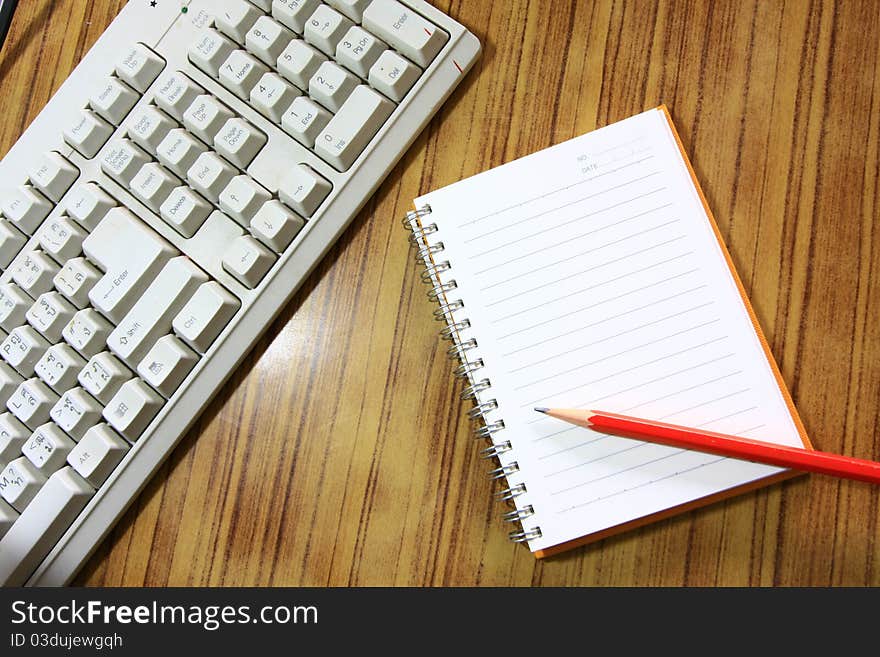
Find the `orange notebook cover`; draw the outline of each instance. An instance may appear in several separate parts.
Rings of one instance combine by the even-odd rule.
[[[668,112],[664,105],[421,196],[407,219],[439,308],[434,313],[448,325],[444,333],[468,383],[463,394],[479,421],[476,431],[486,442],[483,454],[498,459],[490,475],[504,482],[497,496],[507,503],[502,516],[512,522],[511,540],[524,542],[539,559],[796,475],[786,470],[596,433],[534,414],[533,406],[594,408],[798,446],[811,446]]]

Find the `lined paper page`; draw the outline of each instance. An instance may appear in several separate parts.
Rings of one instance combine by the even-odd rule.
[[[476,337],[485,366],[476,376],[490,378],[493,388],[482,397],[498,399],[499,407],[488,419],[504,418],[506,427],[495,441],[510,440],[514,449],[501,462],[517,461],[520,471],[508,477],[511,484],[525,482],[529,492],[517,500],[518,506],[532,505],[537,513],[524,526],[540,526],[543,536],[529,543],[533,550],[546,548],[778,472],[775,468],[600,434],[534,413],[535,406],[601,409],[793,445],[802,444],[666,120],[661,110],[652,110],[460,182],[417,199],[417,208],[428,202],[439,230],[428,239],[445,245],[441,260],[449,260],[453,268],[442,276],[459,284],[449,299],[461,298],[466,305],[454,318],[472,321],[463,338]]]

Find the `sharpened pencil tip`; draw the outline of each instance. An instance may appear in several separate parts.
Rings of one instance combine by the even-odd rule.
[[[544,407],[534,407],[534,410],[541,413],[546,413],[550,410],[548,408]]]

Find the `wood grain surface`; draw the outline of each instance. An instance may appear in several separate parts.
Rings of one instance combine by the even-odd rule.
[[[539,562],[524,547],[511,545],[462,405],[408,243],[398,220],[419,194],[657,105],[667,103],[814,444],[818,448],[880,461],[880,2],[870,0],[587,1],[437,0],[435,4],[472,30],[485,45],[482,59],[349,228],[80,573],[78,585],[880,585],[880,488],[826,477],[804,477]],[[122,0],[22,0],[0,62],[0,145],[4,154],[123,5]]]

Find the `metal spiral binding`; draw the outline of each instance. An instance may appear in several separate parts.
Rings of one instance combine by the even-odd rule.
[[[478,356],[469,358],[471,352],[479,348],[478,341],[472,337],[464,338],[463,333],[472,326],[469,319],[454,316],[466,306],[461,299],[450,299],[447,295],[459,287],[454,279],[442,280],[440,276],[452,270],[451,262],[437,258],[446,248],[441,240],[429,245],[426,237],[439,231],[436,223],[423,223],[423,219],[432,213],[431,207],[427,205],[407,213],[402,223],[411,233],[410,242],[416,249],[416,259],[425,266],[420,275],[421,280],[432,288],[427,293],[429,299],[439,305],[433,313],[435,319],[446,324],[439,332],[442,339],[452,343],[447,350],[448,357],[459,362],[453,375],[469,382],[460,395],[462,400],[474,400],[474,406],[466,412],[470,419],[482,421],[482,425],[475,429],[475,438],[488,440],[490,444],[478,452],[481,459],[493,459],[514,450],[509,440],[496,440],[495,435],[505,429],[504,419],[490,419],[489,414],[500,409],[496,399],[483,399],[482,395],[491,389],[492,384],[489,378],[476,379],[476,373],[485,367],[483,359]],[[501,515],[504,521],[521,523],[536,513],[532,504],[521,505]],[[510,503],[528,492],[525,483],[516,483],[495,493],[495,499]],[[509,532],[510,541],[525,542],[541,537],[541,527],[526,528],[523,524],[521,530]],[[489,471],[489,477],[494,480],[504,479],[520,471],[517,460]]]

